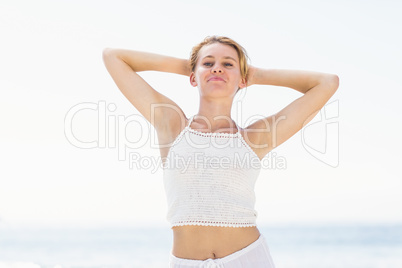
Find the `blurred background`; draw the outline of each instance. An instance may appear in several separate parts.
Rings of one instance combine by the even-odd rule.
[[[259,213],[257,221],[261,231],[267,237],[277,267],[402,267],[402,204],[401,139],[401,109],[402,83],[399,77],[402,69],[402,37],[398,33],[402,20],[399,15],[402,5],[399,1],[236,1],[92,1],[13,1],[1,0],[0,5],[0,149],[0,267],[166,267],[173,237],[166,217],[167,209],[155,131],[117,89],[102,63],[102,50],[107,47],[125,48],[188,58],[191,48],[209,35],[229,36],[245,47],[254,67],[309,70],[338,74],[341,87],[309,125],[266,157],[256,187],[256,209]],[[292,89],[268,86],[251,86],[235,99],[232,117],[243,128],[259,117],[273,114],[301,95]],[[144,71],[142,76],[157,90],[177,103],[189,117],[198,112],[198,91],[189,84],[188,77]]]

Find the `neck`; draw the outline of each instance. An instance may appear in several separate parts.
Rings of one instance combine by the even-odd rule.
[[[205,126],[213,131],[217,129],[224,128],[228,128],[233,127],[231,116],[232,100],[228,99],[221,100],[217,99],[209,100],[201,98],[198,113],[195,118],[200,123],[205,125]]]

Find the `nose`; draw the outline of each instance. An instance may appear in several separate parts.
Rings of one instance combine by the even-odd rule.
[[[213,73],[222,73],[223,71],[220,65],[218,64],[216,64],[212,70]]]

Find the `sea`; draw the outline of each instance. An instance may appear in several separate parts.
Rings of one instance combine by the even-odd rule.
[[[53,268],[84,267],[96,268],[105,267],[142,267],[146,268],[159,267],[168,267],[169,256],[173,242],[172,231],[168,228],[151,227],[131,228],[124,227],[94,228],[11,228],[0,228],[0,268],[32,268],[49,267]],[[365,226],[360,225],[312,226],[258,226],[260,232],[266,237],[276,268],[402,268],[402,225],[387,225]]]

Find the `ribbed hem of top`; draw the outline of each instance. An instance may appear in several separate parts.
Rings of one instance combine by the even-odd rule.
[[[172,228],[178,226],[194,225],[199,226],[207,226],[226,227],[232,227],[236,228],[243,227],[253,227],[257,226],[256,223],[231,223],[213,222],[196,222],[184,221],[186,222],[173,223],[171,226]]]

